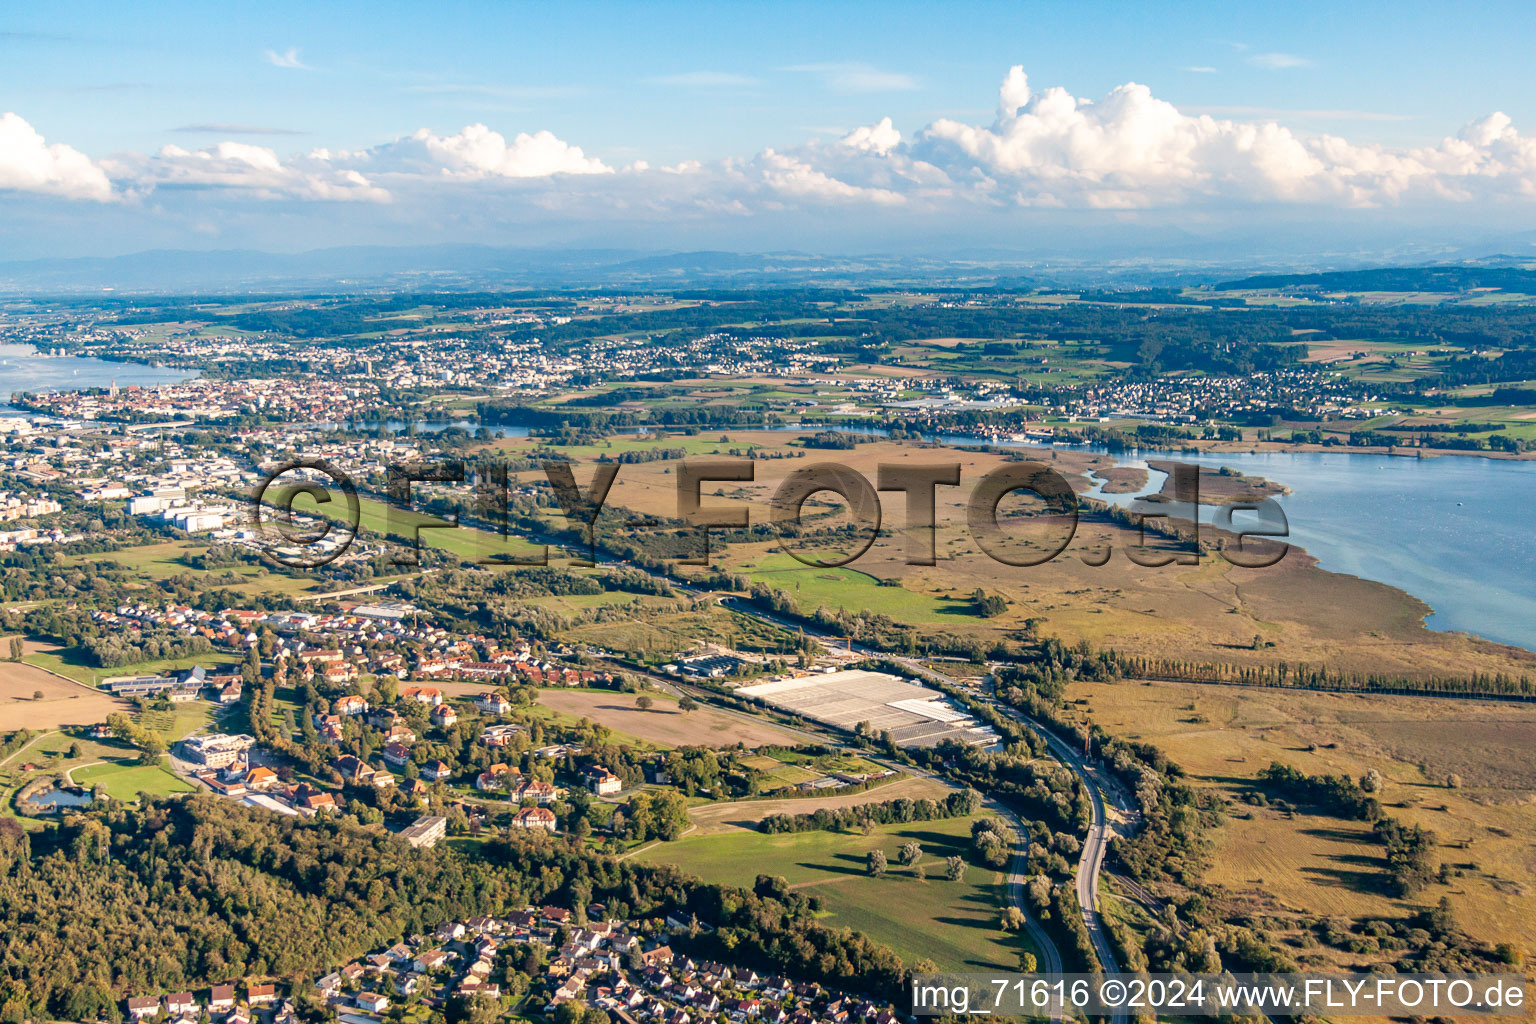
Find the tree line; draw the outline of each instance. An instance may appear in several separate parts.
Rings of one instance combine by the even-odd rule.
[[[937,820],[971,816],[980,809],[982,797],[975,789],[968,788],[951,793],[939,800],[902,798],[841,808],[819,808],[813,812],[794,814],[770,814],[759,822],[758,831],[770,834],[799,833],[814,831],[849,831],[871,825]]]

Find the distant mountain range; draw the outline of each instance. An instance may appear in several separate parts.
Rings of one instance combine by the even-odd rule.
[[[1530,260],[1504,255],[1483,256],[1472,262],[1380,270],[1367,267],[1372,262],[1430,263],[1428,259],[1372,260],[1347,255],[1286,263],[1280,260],[1160,259],[1145,253],[1108,261],[982,249],[946,253],[942,256],[818,255],[796,251],[753,253],[714,251],[653,252],[619,249],[519,248],[444,243],[436,246],[350,246],[287,254],[247,250],[157,250],[118,256],[25,260],[0,263],[0,295],[173,294],[507,290],[575,288],[638,288],[916,285],[974,287],[1169,287],[1202,283],[1228,289],[1297,287],[1310,283],[1329,288],[1446,291],[1482,286],[1536,291]]]

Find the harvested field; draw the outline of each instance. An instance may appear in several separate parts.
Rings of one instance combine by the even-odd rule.
[[[833,794],[791,798],[706,804],[693,807],[689,813],[697,829],[692,835],[707,835],[720,832],[739,831],[755,831],[757,823],[769,815],[810,813],[822,808],[835,809],[898,799],[940,798],[949,794],[953,788],[935,779],[909,776],[865,792],[840,796]]]
[[[24,663],[0,662],[0,732],[25,728],[35,730],[50,729],[65,725],[85,725],[103,722],[109,714],[131,708],[127,702],[80,684],[64,680],[40,668]],[[38,690],[43,694],[42,699],[33,699]]]
[[[795,735],[779,729],[766,721],[760,722],[705,706],[688,713],[680,711],[673,700],[661,695],[650,694],[656,705],[643,711],[635,706],[636,695],[608,691],[548,689],[541,692],[539,703],[559,712],[589,719],[608,727],[648,741],[671,746],[688,745],[726,747],[742,743],[749,747],[783,744],[794,745],[803,741]]]

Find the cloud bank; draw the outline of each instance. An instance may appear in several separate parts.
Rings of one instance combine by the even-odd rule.
[[[228,139],[196,151],[169,145],[152,154],[128,153],[97,159],[45,138],[17,113],[0,116],[0,196],[40,195],[100,203],[137,203],[159,194],[241,200],[384,204],[407,210],[474,195],[553,215],[593,221],[619,213],[638,220],[685,216],[743,216],[844,207],[939,217],[966,210],[985,215],[1003,208],[1126,211],[1257,206],[1365,210],[1421,204],[1530,204],[1536,200],[1536,137],[1523,136],[1503,113],[1491,113],[1432,145],[1398,148],[1354,142],[1336,135],[1301,135],[1276,120],[1239,120],[1180,110],[1139,83],[1127,83],[1092,101],[1057,87],[1035,90],[1021,67],[1013,67],[1000,84],[995,115],[988,124],[941,117],[906,134],[888,116],[837,138],[722,160],[653,167],[641,160],[619,167],[544,129],[506,134],[479,123],[443,136],[426,129],[358,151],[319,149],[285,156],[272,148]],[[824,76],[831,90],[874,92],[908,87],[911,79],[857,65],[817,65],[795,69]],[[1297,66],[1287,55],[1268,55],[1274,68]],[[687,83],[726,73],[703,72],[673,77]]]

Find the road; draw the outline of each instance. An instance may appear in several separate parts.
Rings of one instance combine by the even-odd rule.
[[[1053,756],[1077,775],[1089,793],[1092,810],[1092,819],[1083,842],[1075,879],[1077,897],[1084,924],[1105,975],[1120,974],[1121,970],[1104,928],[1099,908],[1099,883],[1111,833],[1105,801],[1112,801],[1121,811],[1128,811],[1114,784],[1107,779],[1101,764],[1086,758],[1048,726],[995,699],[988,699],[987,703],[1001,714],[1026,724],[1044,738]],[[901,658],[891,659],[907,669],[953,686],[959,682],[911,659]],[[1111,1015],[1115,1024],[1122,1024],[1129,1017],[1123,1010]]]
[[[1064,969],[1059,949],[1035,916],[1030,912],[1025,893],[1025,886],[1027,878],[1028,836],[1024,823],[1017,814],[996,799],[988,798],[985,803],[1008,822],[1015,835],[1015,848],[1007,879],[1007,889],[1010,901],[1024,914],[1026,932],[1042,955],[1036,971],[1049,974],[1060,974]],[[1050,1021],[1058,1022],[1063,1019],[1062,1008],[1052,1007]]]
[[[304,601],[321,601],[376,592],[388,589],[402,582],[423,577],[435,572],[435,569],[427,569],[417,573],[402,575],[380,582],[323,593],[298,595],[295,600]]]
[[[1053,732],[1038,723],[1033,723],[1036,730],[1044,737],[1056,758],[1071,768],[1085,783],[1091,799],[1092,820],[1085,838],[1076,876],[1076,890],[1084,922],[1097,955],[1107,974],[1119,973],[1119,967],[1105,932],[1099,910],[1099,882],[1110,835],[1105,796],[1105,787],[1099,777],[1100,769],[1097,764],[1088,763],[1079,753]]]

